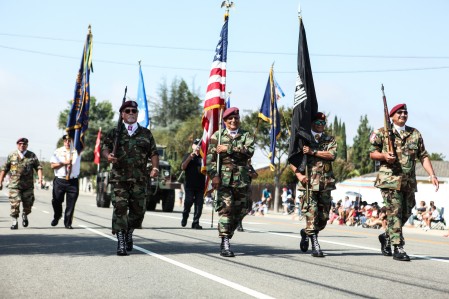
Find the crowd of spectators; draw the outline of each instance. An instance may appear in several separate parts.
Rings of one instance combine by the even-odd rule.
[[[408,220],[408,227],[420,227],[424,230],[428,230],[434,228],[440,228],[440,229],[444,228],[445,222],[443,218],[443,210],[436,207],[434,201],[430,201],[429,206],[426,205],[425,201],[420,201],[420,203],[412,209],[412,214]]]
[[[344,201],[340,200],[332,205],[329,217],[329,223],[332,224],[335,220],[340,225],[357,226],[361,226],[365,228],[385,228],[386,224],[386,209],[379,207],[377,202],[370,204],[357,198],[352,202],[347,195]]]
[[[340,200],[335,203],[333,202],[329,217],[329,224],[336,222],[340,225],[355,226],[361,226],[365,228],[385,229],[387,224],[386,221],[386,207],[380,207],[377,202],[370,204],[357,198],[352,202],[347,195],[344,201]],[[435,206],[433,201],[429,202],[431,206],[427,207],[425,201],[421,201],[413,210],[413,214],[409,217],[408,224],[411,227],[421,227],[426,231],[432,228],[444,229],[445,223],[443,217],[443,211]]]

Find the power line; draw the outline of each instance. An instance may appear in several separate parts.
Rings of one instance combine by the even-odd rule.
[[[364,73],[396,72],[418,71],[449,69],[449,66],[440,66],[438,67],[418,67],[414,68],[394,69],[365,70],[332,71],[315,71],[312,73],[319,74],[341,74]],[[1,48],[17,51],[30,53],[43,55],[47,56],[63,58],[72,59],[79,59],[79,57],[73,57],[69,56],[50,53],[40,51],[30,50],[0,45],[0,49]],[[180,70],[195,71],[210,71],[210,69],[183,67],[164,66],[156,65],[142,64],[142,67],[154,68],[163,69]],[[130,63],[113,61],[94,59],[93,60],[94,63],[106,63],[111,64],[131,66],[135,66],[135,63]],[[236,73],[241,73],[266,74],[266,70],[261,71],[249,70],[231,70]],[[277,74],[296,74],[296,71],[276,71]]]
[[[347,54],[337,54],[315,53],[311,53],[310,56],[327,57],[354,58],[363,58],[386,59],[449,59],[449,56],[428,56],[406,55],[408,56],[400,55],[369,55]],[[213,52],[213,49],[184,47],[177,47],[160,45],[138,44],[127,43],[109,42],[95,41],[96,44],[99,44],[128,47],[149,48],[176,50],[190,51]],[[82,43],[85,41],[70,39],[28,35],[4,33],[0,33],[0,35],[14,37],[58,41]],[[235,50],[228,50],[232,53],[252,54],[275,55],[281,55],[296,56],[298,53],[286,52],[273,52],[257,51]]]

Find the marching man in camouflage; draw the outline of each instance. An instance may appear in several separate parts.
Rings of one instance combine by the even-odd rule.
[[[391,109],[389,115],[393,123],[394,142],[394,146],[397,156],[395,156],[393,152],[389,152],[387,144],[388,136],[388,132],[383,128],[374,131],[370,137],[370,158],[380,162],[380,167],[378,175],[375,182],[375,186],[381,189],[381,192],[387,212],[387,231],[379,236],[382,254],[386,256],[393,256],[394,260],[405,261],[410,261],[410,257],[406,253],[403,247],[405,243],[402,232],[402,228],[411,214],[412,209],[415,205],[415,193],[417,190],[417,185],[415,171],[416,160],[419,159],[427,173],[428,173],[436,191],[438,191],[439,183],[424,145],[423,139],[419,131],[414,128],[405,125],[408,118],[408,113],[406,104],[398,104]],[[394,252],[392,252],[391,243],[394,247]]]
[[[142,127],[137,123],[138,115],[137,103],[133,101],[125,101],[120,108],[120,111],[123,122],[120,132],[115,128],[108,133],[103,142],[102,149],[102,154],[112,166],[110,181],[114,186],[114,194],[112,200],[113,205],[112,228],[112,233],[117,235],[118,242],[117,249],[117,255],[122,256],[128,255],[128,251],[133,250],[133,242],[132,235],[135,228],[141,229],[146,209],[147,184],[149,176],[153,177],[157,177],[159,173],[159,158],[152,132],[146,128]],[[112,152],[114,144],[114,139],[119,132],[119,143],[118,143],[115,156]],[[148,164],[151,161],[152,168],[150,173],[148,168]]]
[[[312,257],[324,257],[318,241],[318,233],[325,228],[328,220],[331,206],[331,190],[336,189],[335,184],[335,180],[332,169],[332,164],[337,154],[337,144],[335,138],[324,133],[326,122],[326,117],[324,113],[319,112],[312,117],[311,132],[314,141],[308,146],[303,146],[303,152],[307,158],[307,166],[308,174],[307,176],[290,163],[290,168],[294,171],[300,183],[298,189],[304,193],[302,211],[306,217],[306,228],[300,231],[301,237],[300,246],[301,252],[307,252],[309,245],[309,237],[312,244]],[[309,194],[307,194],[306,189],[307,183],[309,188]]]
[[[25,228],[29,225],[29,221],[27,215],[31,213],[34,200],[34,174],[33,170],[37,171],[39,187],[42,185],[42,167],[36,155],[32,152],[27,150],[28,146],[28,138],[21,138],[16,141],[18,150],[8,155],[7,160],[0,172],[0,191],[3,187],[3,182],[5,175],[9,172],[11,173],[9,185],[9,196],[11,208],[12,225],[10,229],[18,229],[18,223],[17,219],[20,213],[20,203],[22,202],[23,211],[22,214],[22,223]]]
[[[246,213],[248,197],[248,191],[250,180],[248,161],[254,155],[254,137],[248,132],[240,129],[240,124],[239,109],[234,106],[225,110],[223,117],[226,127],[218,130],[211,137],[207,154],[207,174],[212,180],[212,187],[217,190],[215,208],[219,215],[218,228],[219,236],[222,240],[220,249],[220,255],[226,257],[234,257],[234,253],[230,250],[230,241],[238,224],[242,217]],[[219,163],[219,169],[216,167]]]

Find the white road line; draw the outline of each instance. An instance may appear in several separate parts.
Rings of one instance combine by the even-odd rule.
[[[163,256],[156,253],[150,251],[138,246],[134,246],[133,248],[146,254],[152,256],[161,260],[189,271],[229,287],[249,295],[256,298],[267,298],[265,299],[274,298],[254,290],[248,288],[238,284],[217,276],[198,269]],[[115,237],[108,235],[94,229],[88,227],[84,225],[78,225],[92,232],[107,238],[116,241]]]
[[[380,251],[379,248],[375,248],[356,245],[350,244],[331,241],[323,240],[323,237],[320,237],[320,242],[343,246],[361,249],[378,252]],[[248,229],[246,226],[244,230],[257,232],[264,233],[286,237],[300,239],[299,233],[298,235],[285,234],[259,230],[252,229]],[[409,256],[421,259],[431,260],[434,261],[446,263],[449,263],[449,260],[440,259],[427,256],[409,254]],[[155,216],[176,219],[180,219],[177,217],[164,215],[153,213],[147,213],[153,216]],[[210,224],[210,221],[199,221],[202,223],[206,223]],[[244,223],[253,224],[264,224],[262,223],[256,223],[246,222]]]
[[[379,252],[380,250],[379,248],[375,248],[356,245],[345,243],[324,240],[323,241],[323,237],[320,237],[320,242],[343,246],[372,251]],[[276,233],[267,231],[263,231],[259,230],[249,229],[245,227],[245,230],[276,235],[293,238],[299,239],[301,238],[298,233],[298,235],[293,235],[280,233]],[[449,263],[449,260],[440,259],[427,256],[409,254],[409,256],[422,259],[430,260],[438,262]]]
[[[152,216],[162,217],[165,218],[169,218],[171,219],[182,220],[178,217],[171,216],[159,214],[155,213],[147,212],[146,213]],[[244,224],[259,225],[261,225],[265,223],[253,222],[246,222],[245,220]],[[210,221],[208,220],[201,220],[199,221],[203,224],[210,224]]]

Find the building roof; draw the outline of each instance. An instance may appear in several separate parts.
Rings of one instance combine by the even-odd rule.
[[[432,161],[432,165],[436,175],[439,179],[440,180],[448,180],[449,182],[449,161]],[[419,177],[428,177],[428,174],[419,161],[416,165],[416,176]],[[377,174],[377,172],[373,173],[370,173],[362,175],[361,177],[375,177]]]

